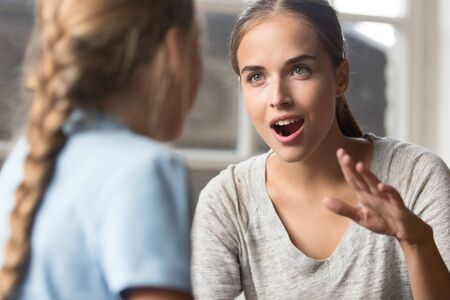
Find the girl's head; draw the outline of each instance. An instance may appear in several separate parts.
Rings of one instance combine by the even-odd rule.
[[[277,78],[265,68],[274,61],[275,55],[287,47],[286,40],[282,40],[278,45],[276,39],[289,30],[293,31],[298,37],[297,41],[298,53],[307,51],[307,43],[317,42],[317,46],[320,51],[326,54],[330,67],[336,74],[335,81],[336,89],[332,91],[334,95],[332,100],[335,104],[334,113],[340,131],[347,136],[360,137],[362,133],[347,105],[344,93],[348,85],[348,65],[344,48],[344,40],[340,24],[335,11],[326,0],[258,0],[250,3],[237,20],[232,31],[230,41],[230,52],[232,67],[238,75],[243,86],[244,98],[248,95],[255,96],[255,87],[247,89],[243,72],[244,65],[241,46],[245,44],[246,49],[252,59],[245,62],[263,67],[259,79],[264,75],[265,85],[258,87],[258,97],[262,100],[262,88],[266,89],[270,86],[275,87],[274,83]],[[259,44],[251,44],[251,50],[249,40],[255,41],[255,32],[271,22],[279,19],[291,20],[276,32],[267,33],[265,37],[263,31],[259,36],[268,40],[261,39]],[[302,78],[302,84],[315,79],[318,73],[311,73],[311,78]],[[257,58],[259,54],[267,54],[272,51],[267,60]],[[293,95],[282,95],[287,99]],[[297,90],[304,87],[297,86]],[[267,27],[266,31],[271,30]]]
[[[40,0],[38,4],[35,24],[25,76],[27,87],[38,97],[37,93],[44,93],[43,97],[50,101],[52,97],[62,99],[71,106],[111,112],[124,121],[132,128],[157,139],[170,140],[177,136],[186,113],[190,107],[199,79],[197,36],[192,0],[172,1],[152,1],[104,0],[84,1],[66,0],[62,1],[50,0]],[[35,106],[42,102],[33,100],[32,112],[35,112]]]
[[[24,71],[25,86],[31,91],[32,100],[27,130],[29,152],[24,164],[24,178],[16,193],[16,203],[10,217],[10,238],[6,244],[4,265],[0,272],[0,299],[7,298],[18,283],[25,272],[30,252],[30,234],[35,213],[51,176],[57,155],[67,139],[61,127],[74,108],[107,112],[128,125],[131,129],[159,140],[171,140],[178,136],[187,112],[192,104],[200,78],[200,61],[197,42],[197,28],[194,19],[193,0],[166,0],[162,1],[144,0],[37,0],[35,22]]]

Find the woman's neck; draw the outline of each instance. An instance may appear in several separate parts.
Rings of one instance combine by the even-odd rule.
[[[307,187],[310,189],[337,186],[345,182],[341,169],[336,156],[336,153],[339,148],[344,148],[357,161],[362,161],[369,167],[372,154],[372,147],[369,141],[359,138],[353,138],[344,136],[337,127],[332,128],[324,140],[312,154],[302,161],[291,163],[287,163],[274,153],[268,158],[267,167],[268,179],[282,180],[285,184],[300,188]]]

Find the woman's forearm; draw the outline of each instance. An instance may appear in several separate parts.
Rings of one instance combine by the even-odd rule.
[[[427,237],[417,243],[412,244],[406,241],[400,241],[400,245],[406,258],[413,297],[415,300],[450,299],[450,274],[434,241],[432,229],[429,227]]]

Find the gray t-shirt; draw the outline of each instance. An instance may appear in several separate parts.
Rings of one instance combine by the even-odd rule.
[[[329,258],[322,260],[315,260],[302,253],[291,241],[271,202],[265,187],[265,169],[267,153],[229,167],[209,182],[201,194],[196,210],[192,233],[193,245],[192,278],[195,298],[199,300],[233,299],[244,291],[247,300],[258,299],[412,299],[406,263],[399,244],[395,238],[374,233],[352,222],[337,248]],[[446,265],[450,267],[450,171],[444,162],[433,153],[419,146],[369,134],[364,136],[371,140],[374,146],[373,158],[370,168],[379,179],[392,185],[401,193],[407,207],[433,227],[435,241]]]

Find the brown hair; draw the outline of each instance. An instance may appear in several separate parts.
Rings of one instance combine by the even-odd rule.
[[[185,42],[192,38],[194,11],[192,0],[167,0],[161,1],[145,0],[40,0],[36,4],[35,20],[24,72],[24,85],[31,91],[32,101],[26,130],[29,151],[24,163],[24,177],[15,194],[16,202],[10,216],[10,235],[4,250],[4,263],[0,273],[0,299],[8,299],[14,290],[20,283],[27,269],[31,250],[30,238],[34,217],[52,175],[58,153],[65,144],[67,137],[62,130],[62,126],[75,107],[98,109],[105,107],[110,96],[127,92],[136,80],[136,75],[142,66],[150,66],[151,74],[151,82],[145,82],[152,97],[146,100],[150,123],[149,127],[155,126],[147,134],[158,139],[165,139],[160,129],[166,127],[157,124],[167,121],[167,111],[182,119],[188,106],[189,83],[184,86],[176,86],[171,74],[167,71],[168,57],[164,44],[164,38],[171,27],[179,27],[182,31]]]
[[[281,13],[286,13],[297,17],[311,26],[318,36],[322,47],[327,51],[331,58],[334,66],[338,67],[346,57],[344,46],[344,40],[340,24],[336,12],[326,0],[257,0],[251,2],[238,18],[233,27],[230,37],[230,57],[232,66],[235,72],[239,75],[239,69],[237,55],[238,48],[243,37],[249,30],[269,17]],[[336,117],[340,129],[345,135],[353,137],[362,137],[362,132],[349,107],[345,96],[341,95],[336,98]]]

